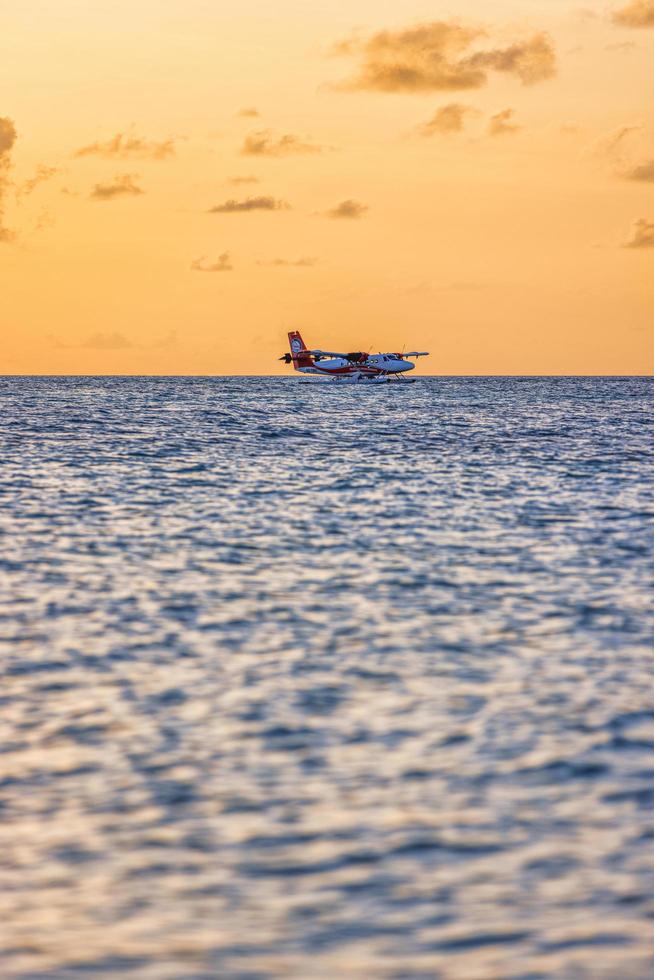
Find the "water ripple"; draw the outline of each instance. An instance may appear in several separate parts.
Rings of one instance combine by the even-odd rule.
[[[0,463],[0,653],[4,681],[0,699],[0,973],[9,980],[123,977],[139,980],[325,978],[645,978],[653,975],[654,712],[652,708],[654,537],[653,382],[649,379],[432,379],[382,391],[312,388],[289,379],[0,378],[2,419]]]

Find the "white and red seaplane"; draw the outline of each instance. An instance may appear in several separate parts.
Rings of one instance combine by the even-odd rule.
[[[287,364],[292,364],[295,370],[307,375],[319,375],[326,379],[330,379],[339,384],[346,383],[385,383],[394,380],[405,382],[409,380],[401,376],[416,367],[411,358],[428,356],[428,352],[377,353],[351,352],[347,353],[308,349],[298,331],[288,332],[290,353],[286,353],[279,358]]]

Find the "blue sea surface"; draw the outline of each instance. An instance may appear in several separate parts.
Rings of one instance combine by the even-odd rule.
[[[283,378],[0,378],[0,976],[5,980],[209,980],[334,980],[651,978],[654,974],[654,380],[645,378],[422,378],[412,385],[331,388]]]

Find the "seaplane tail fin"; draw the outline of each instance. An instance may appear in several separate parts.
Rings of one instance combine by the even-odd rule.
[[[301,335],[298,331],[290,331],[288,336],[294,369],[311,366],[313,363],[313,359],[304,342]]]

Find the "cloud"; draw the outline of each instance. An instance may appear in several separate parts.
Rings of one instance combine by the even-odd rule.
[[[93,189],[90,195],[91,199],[107,201],[123,195],[134,196],[143,194],[145,192],[134,182],[139,176],[134,174],[124,174],[115,176],[113,183],[105,184],[96,184]]]
[[[419,127],[419,131],[426,137],[438,134],[449,134],[462,131],[464,127],[464,122],[466,115],[477,112],[472,107],[464,105],[460,103],[451,103],[440,108],[428,122]]]
[[[242,155],[279,157],[296,154],[314,154],[322,152],[324,147],[303,140],[293,134],[285,134],[276,138],[270,131],[266,130],[253,133],[246,137],[241,149]]]
[[[259,210],[264,211],[270,211],[285,210],[290,208],[289,204],[282,200],[278,200],[270,196],[258,196],[240,200],[230,199],[221,204],[210,208],[207,213],[239,213]]]
[[[296,260],[289,260],[281,258],[275,258],[271,260],[258,260],[256,264],[260,266],[277,267],[288,267],[305,268],[315,266],[317,262],[316,258],[302,257]]]
[[[623,177],[630,180],[654,183],[654,159],[652,159],[636,166],[623,173]]]
[[[17,137],[16,129],[13,122],[7,117],[0,117],[0,160],[2,160],[12,149]]]
[[[18,190],[18,195],[30,195],[38,185],[52,178],[60,172],[59,168],[43,165],[39,165],[34,176],[22,183]]]
[[[654,221],[648,221],[647,219],[641,218],[635,222],[633,233],[633,237],[626,243],[624,247],[636,249],[637,248],[654,248]]]
[[[369,90],[385,92],[415,92],[441,90],[458,90],[480,88],[487,82],[489,69],[512,74],[528,85],[549,78],[555,74],[556,60],[552,42],[546,34],[540,33],[505,48],[492,48],[473,51],[471,46],[487,36],[484,30],[452,22],[434,21],[398,31],[381,31],[362,40],[356,38],[336,46],[335,53],[359,58],[359,73],[343,87],[352,90]]]
[[[113,351],[131,349],[138,349],[142,350],[166,348],[177,344],[177,333],[173,329],[149,344],[134,344],[123,334],[119,332],[96,332],[79,344],[65,344],[58,335],[48,334],[47,338],[53,348],[62,350],[89,349],[108,351]]]
[[[512,123],[511,120],[515,114],[513,109],[508,108],[492,116],[489,122],[488,133],[492,136],[500,136],[515,133],[524,128]]]
[[[6,192],[9,185],[9,171],[11,163],[11,155],[17,136],[14,124],[8,117],[0,117],[0,242],[11,242],[15,236],[13,232],[4,225],[4,209]]]
[[[625,6],[615,11],[612,16],[613,22],[619,25],[636,28],[641,28],[654,27],[654,0],[633,0]]]
[[[98,142],[82,147],[73,153],[73,157],[78,158],[89,156],[96,156],[108,159],[118,159],[136,158],[156,160],[162,160],[175,155],[175,142],[172,138],[162,141],[154,141],[132,136],[127,136],[119,133],[104,143]]]
[[[523,42],[512,45],[507,48],[475,54],[471,59],[474,64],[516,75],[524,85],[536,83],[553,77],[556,72],[556,60],[552,42],[546,34],[540,33]]]
[[[109,351],[126,349],[134,347],[131,341],[121,333],[117,332],[104,332],[100,331],[91,335],[83,342],[76,346],[80,348],[84,348]]]
[[[598,141],[592,149],[592,152],[600,158],[606,158],[615,165],[626,165],[626,161],[623,155],[623,146],[628,137],[632,134],[641,131],[643,127],[642,123],[635,123],[622,126],[610,133],[605,137]]]
[[[636,43],[632,41],[626,41],[622,42],[616,42],[605,45],[604,50],[609,51],[616,51],[620,52],[625,51],[632,50],[638,47]]]
[[[256,108],[252,107],[243,108],[238,111],[237,116],[245,118],[255,118],[260,117],[260,113]]]
[[[193,261],[191,265],[191,270],[202,272],[222,272],[233,271],[233,266],[231,263],[229,252],[224,252],[219,256],[217,261],[213,263],[208,262],[204,256],[199,259]]]
[[[594,151],[597,156],[605,158],[613,165],[614,175],[627,180],[645,182],[654,182],[654,159],[646,160],[639,164],[634,163],[633,154],[625,143],[632,134],[641,132],[644,128],[643,123],[634,123],[620,127],[598,142],[594,147]]]
[[[609,155],[616,151],[627,136],[642,129],[642,124],[633,124],[622,126],[608,136],[600,146],[601,151]]]
[[[259,178],[253,175],[245,175],[243,176],[234,176],[227,179],[227,183],[234,186],[257,183],[259,182]]]
[[[47,208],[42,208],[33,225],[35,232],[55,225],[54,215]]]
[[[333,208],[325,212],[326,216],[335,219],[360,219],[369,210],[368,206],[352,199],[348,199],[341,202]]]
[[[100,350],[119,350],[131,348],[133,346],[130,340],[121,333],[117,332],[112,332],[108,333],[102,332],[98,332],[89,336],[79,347]]]

